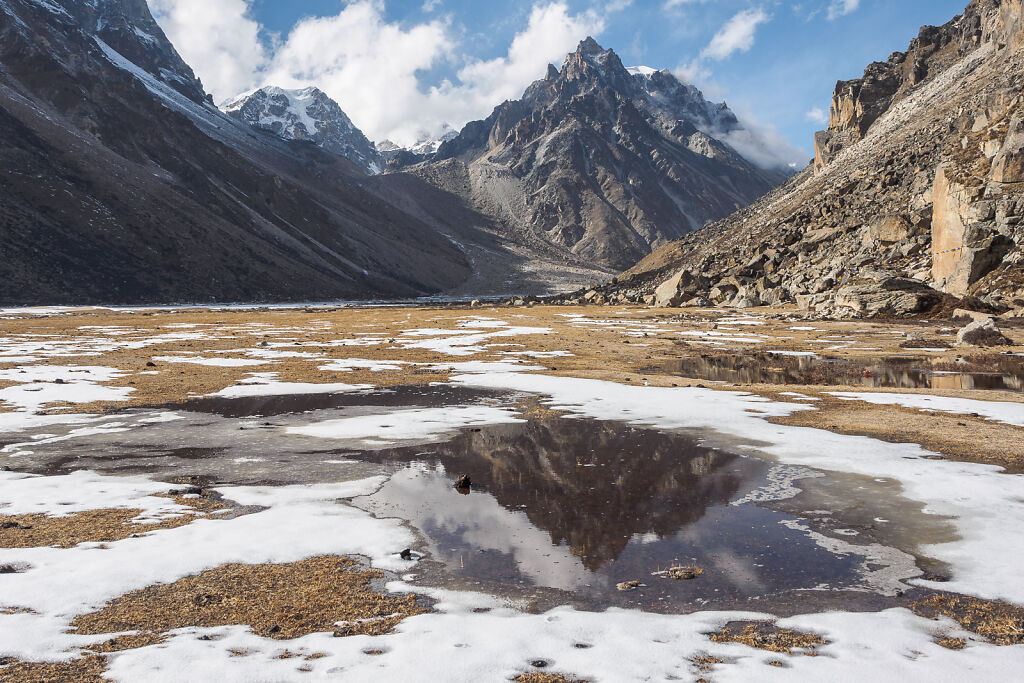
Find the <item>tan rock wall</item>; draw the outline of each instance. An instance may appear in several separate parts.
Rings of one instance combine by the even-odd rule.
[[[955,294],[966,294],[969,284],[969,267],[965,267],[962,250],[950,251],[963,246],[967,240],[967,228],[963,219],[961,199],[961,187],[948,179],[945,165],[938,167],[933,190],[932,248],[933,254],[932,277],[936,286],[944,291]]]

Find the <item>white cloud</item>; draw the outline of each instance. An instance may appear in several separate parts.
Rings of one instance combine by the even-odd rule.
[[[829,121],[829,112],[821,107],[815,107],[805,113],[806,120],[816,123],[823,124],[827,124]]]
[[[437,9],[441,4],[442,0],[424,0],[420,10],[425,13],[430,13]]]
[[[267,51],[259,45],[259,27],[248,14],[250,0],[152,0],[158,21],[187,62],[192,66],[218,102],[260,85],[271,84],[289,88],[315,84],[340,103],[356,124],[373,140],[389,139],[408,145],[425,133],[435,133],[446,123],[458,128],[468,121],[487,116],[495,105],[506,99],[517,98],[532,81],[542,77],[549,62],[559,63],[586,36],[603,32],[606,14],[628,7],[633,0],[612,0],[600,11],[571,12],[565,0],[551,0],[535,4],[524,28],[514,37],[505,56],[481,61],[459,54],[458,32],[445,20],[435,19],[412,25],[387,22],[382,0],[357,0],[346,5],[337,15],[304,19]],[[420,79],[420,73],[446,63],[458,65],[457,78],[428,88]]]
[[[762,23],[766,22],[770,17],[763,9],[751,8],[740,12],[733,16],[715,35],[709,44],[701,53],[701,57],[717,60],[722,60],[737,52],[746,52],[753,46],[757,27]]]
[[[855,11],[859,8],[860,0],[831,0],[827,12],[827,16],[829,20],[833,20],[839,17],[847,15]]]
[[[674,9],[687,5],[707,2],[709,0],[666,0],[663,6],[666,10]]]
[[[244,91],[254,85],[257,73],[266,65],[267,55],[259,37],[260,25],[250,17],[248,0],[149,0],[150,7],[155,17],[178,51],[202,80],[206,90],[219,99]]]
[[[430,69],[445,60],[452,58],[456,47],[445,22],[437,20],[412,25],[407,28],[385,21],[381,4],[364,0],[348,4],[338,15],[301,20],[277,47],[269,65],[259,77],[262,84],[272,84],[287,88],[315,85],[339,102],[356,124],[373,140],[399,136],[394,132],[414,121],[430,118],[428,96],[421,91],[417,71]]]

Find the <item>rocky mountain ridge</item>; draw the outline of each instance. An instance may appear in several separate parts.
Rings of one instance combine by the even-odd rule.
[[[752,205],[652,254],[605,287],[575,295],[593,300],[640,301],[666,306],[715,304],[741,307],[793,303],[827,316],[923,313],[960,296],[995,309],[1024,307],[1024,171],[1024,111],[1021,94],[1024,81],[1022,0],[973,0],[962,14],[941,27],[924,27],[905,53],[895,53],[885,62],[870,64],[863,78],[836,84],[828,130],[817,134],[815,163]]]
[[[565,258],[612,269],[628,266],[657,246],[745,206],[786,178],[785,171],[760,169],[711,134],[741,128],[728,106],[709,104],[696,88],[681,83],[667,71],[640,70],[630,73],[615,53],[587,38],[559,69],[550,65],[546,77],[530,85],[521,99],[500,104],[486,120],[468,123],[456,137],[443,143],[429,160],[406,169],[434,185],[464,199],[477,210],[503,225],[516,241],[563,254]]]

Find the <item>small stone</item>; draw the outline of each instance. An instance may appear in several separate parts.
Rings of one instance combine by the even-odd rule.
[[[471,477],[467,474],[462,474],[456,481],[454,487],[457,489],[467,489],[471,488],[472,482]]]
[[[406,560],[412,560],[412,554],[411,549],[407,548],[402,550],[399,554],[401,559]]]
[[[154,362],[150,361],[149,361],[145,364],[147,368],[148,367],[156,367],[156,365]]]
[[[630,591],[634,590],[645,585],[639,581],[632,580],[619,583],[616,586],[617,590],[622,591]]]

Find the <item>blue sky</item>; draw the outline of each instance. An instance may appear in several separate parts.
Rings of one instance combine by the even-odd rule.
[[[810,157],[812,133],[823,125],[814,117],[827,111],[835,80],[858,77],[868,63],[905,48],[923,24],[942,24],[963,10],[967,0],[533,0],[411,0],[149,0],[170,38],[220,101],[242,90],[271,82],[286,87],[308,84],[321,85],[374,140],[388,135],[405,144],[449,121],[458,128],[467,120],[484,116],[505,97],[516,97],[531,79],[543,77],[543,61],[556,62],[588,32],[620,54],[626,64],[668,68],[698,84],[712,100],[726,100],[738,113],[781,134],[780,155]]]

